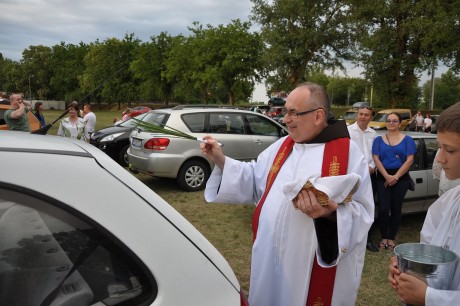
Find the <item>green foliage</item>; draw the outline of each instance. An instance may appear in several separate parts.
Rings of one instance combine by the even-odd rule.
[[[53,75],[53,71],[51,63],[52,61],[52,52],[51,48],[40,45],[38,46],[31,46],[23,51],[23,59],[20,61],[22,72],[20,81],[22,85],[23,92],[28,93],[30,90],[23,90],[27,88],[34,89],[34,97],[40,99],[46,99],[55,95],[49,81]]]
[[[163,32],[158,36],[151,36],[151,42],[142,44],[135,50],[135,58],[130,65],[130,69],[133,73],[133,76],[140,81],[139,87],[141,99],[150,101],[157,100],[163,101],[167,104],[172,99],[174,82],[169,81],[167,77],[167,60],[168,62],[170,52],[175,44],[175,40],[181,41],[181,35],[175,38]]]
[[[270,2],[262,0],[250,0],[253,4],[253,19],[261,25],[261,37],[268,46],[264,58],[264,68],[268,75],[267,81],[272,89],[283,88],[290,91],[299,83],[306,81],[311,67],[322,67],[322,69],[335,68],[343,68],[342,59],[348,59],[350,50],[353,45],[353,37],[349,23],[350,11],[345,1],[336,0],[332,1],[305,1],[295,0],[291,1],[277,0]]]
[[[451,34],[449,22],[452,22],[455,11],[451,11],[451,1],[434,1],[390,0],[362,0],[356,1],[352,0],[353,16],[356,22],[361,51],[357,59],[366,67],[368,79],[372,82],[376,95],[381,104],[385,104],[390,107],[417,107],[419,91],[416,87],[419,73],[425,70],[443,54],[441,50],[446,42],[451,40],[446,37]]]
[[[129,70],[129,66],[134,58],[134,50],[140,45],[140,39],[134,38],[134,34],[124,36],[126,37],[122,40],[111,38],[102,43],[97,42],[91,45],[84,59],[86,70],[80,78],[81,87],[87,92],[95,92],[89,97],[88,101],[98,101],[102,100],[112,102],[116,102],[137,100],[139,97],[136,84],[133,77],[133,73]],[[100,90],[96,91],[94,90],[101,86]]]
[[[237,97],[248,98],[252,92],[254,81],[260,80],[257,71],[261,69],[260,60],[262,45],[258,33],[249,33],[250,23],[236,20],[226,26],[220,25],[216,27],[209,25],[205,28],[196,21],[193,28],[188,29],[193,33],[180,47],[173,51],[168,65],[171,69],[168,73],[169,78],[174,78],[194,84],[194,88],[199,90],[205,102],[223,90],[227,94],[229,104],[233,105]]]
[[[460,78],[453,73],[452,70],[448,70],[446,73],[442,74],[440,78],[435,78],[434,101],[434,109],[441,109],[443,110],[456,103],[460,101]],[[426,82],[423,86],[424,101],[430,101],[431,95],[431,82]]]
[[[0,57],[0,91],[19,92],[37,99],[73,100],[87,102],[128,103],[143,101],[156,101],[180,103],[227,103],[248,102],[256,83],[264,78],[268,93],[292,90],[299,82],[312,81],[326,86],[334,105],[346,105],[358,101],[372,100],[374,107],[424,107],[417,82],[421,72],[440,63],[450,65],[453,73],[460,71],[458,58],[460,47],[459,1],[363,0],[304,1],[296,0],[251,0],[253,4],[252,19],[260,25],[260,31],[253,32],[251,23],[234,19],[230,24],[214,26],[193,22],[188,36],[172,36],[164,32],[151,37],[151,41],[143,43],[132,34],[126,35],[123,39],[109,38],[102,42],[98,40],[89,44],[74,45],[63,42],[52,47],[32,46],[24,50],[22,59],[18,62]],[[324,71],[344,70],[343,61],[351,59],[365,70],[365,79],[327,76]],[[445,80],[438,84],[435,92],[439,105],[444,107],[457,97],[453,85]]]
[[[79,80],[79,76],[83,74],[85,67],[82,63],[85,56],[89,49],[89,48],[86,44],[82,43],[78,45],[66,44],[62,42],[60,45],[56,45],[52,47],[52,57],[51,64],[53,71],[50,81],[50,85],[54,90],[54,94],[53,98],[59,97],[64,100],[68,101],[73,100],[79,100],[83,98],[85,94],[83,90],[80,87]]]

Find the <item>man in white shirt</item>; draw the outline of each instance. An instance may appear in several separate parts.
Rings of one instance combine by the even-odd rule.
[[[374,178],[375,166],[372,155],[372,145],[374,140],[377,136],[377,134],[373,129],[368,126],[373,117],[373,111],[371,107],[364,105],[359,108],[357,116],[357,121],[353,124],[348,126],[350,137],[353,141],[357,143],[367,162],[369,167],[369,173],[372,179],[372,183],[373,191],[375,190],[375,182]],[[372,226],[368,233],[366,248],[371,251],[376,252],[379,250],[376,244],[372,241],[371,236]]]
[[[421,112],[422,111],[418,111],[418,112],[414,119],[416,122],[416,131],[421,132],[423,132],[424,118]]]
[[[96,115],[92,112],[90,104],[85,104],[84,107],[84,112],[83,110],[84,115],[83,119],[86,123],[86,128],[89,135],[90,135],[94,132],[96,124]]]

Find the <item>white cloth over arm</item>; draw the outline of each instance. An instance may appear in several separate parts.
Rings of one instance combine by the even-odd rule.
[[[460,185],[446,192],[443,196],[442,196],[429,208],[421,233],[421,242],[443,247],[447,248],[460,256]],[[443,306],[460,305],[460,267],[457,266],[452,284],[448,290],[439,290],[428,287],[426,294],[425,301],[425,306]]]
[[[287,182],[310,177],[320,177],[324,148],[324,144],[295,144],[291,153],[281,168],[262,209],[259,221],[259,227],[252,254],[249,301],[252,306],[277,306],[281,305],[304,306],[307,298],[312,265],[317,251],[317,240],[313,220],[299,210],[295,210],[290,199],[283,194],[283,186]],[[332,305],[354,305],[360,282],[365,252],[367,233],[374,219],[374,205],[367,162],[356,144],[350,141],[350,153],[347,173],[357,173],[361,178],[361,185],[350,203],[340,205],[337,211],[338,241],[339,257],[330,265],[337,265],[337,270]],[[246,163],[226,158],[223,171],[216,166],[206,186],[205,197],[208,202],[247,204],[258,202],[263,194],[268,173],[278,150],[285,138],[278,141],[260,155],[257,162]],[[324,266],[329,266],[323,262],[319,253],[318,262]]]

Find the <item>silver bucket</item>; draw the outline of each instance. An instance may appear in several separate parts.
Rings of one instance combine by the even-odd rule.
[[[399,270],[406,273],[416,276],[425,281],[431,288],[444,290],[449,289],[453,276],[455,272],[458,260],[458,256],[453,252],[438,246],[419,243],[405,243],[395,247],[394,252],[397,257]]]

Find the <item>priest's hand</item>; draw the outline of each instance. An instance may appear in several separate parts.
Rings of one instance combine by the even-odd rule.
[[[321,205],[312,191],[306,190],[301,190],[297,197],[297,201],[296,202],[297,208],[310,217],[314,219],[321,217],[328,217],[336,211],[338,207],[338,205],[335,201],[329,200],[327,205]]]
[[[207,135],[202,138],[207,142],[205,143],[200,143],[200,148],[202,152],[202,154],[206,156],[213,162],[221,169],[225,168],[224,167],[225,161],[225,155],[224,155],[221,147],[216,139],[209,135]]]

